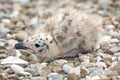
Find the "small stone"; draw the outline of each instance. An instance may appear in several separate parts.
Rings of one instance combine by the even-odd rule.
[[[12,35],[8,33],[6,36],[6,39],[12,39],[16,36],[14,35]]]
[[[115,26],[113,25],[106,25],[105,28],[107,30],[114,30],[115,28]]]
[[[2,19],[2,23],[10,24],[8,23],[12,22],[8,19]]]
[[[31,80],[48,80],[44,77],[30,77]]]
[[[120,80],[120,76],[114,76],[113,75],[112,80]]]
[[[75,73],[69,73],[68,76],[68,80],[78,80],[77,75],[76,77]]]
[[[0,24],[0,34],[5,35],[9,32],[10,32],[10,29],[3,27],[2,28]]]
[[[12,66],[11,64],[11,67],[12,71],[16,73],[17,74],[30,75],[32,75],[30,73],[26,72],[25,71],[21,66],[13,64]]]
[[[18,43],[18,41],[13,39],[9,39],[11,40],[8,40],[8,45],[11,46],[16,45],[14,44]]]
[[[29,63],[28,62],[18,58],[11,56],[8,57],[3,60],[2,60],[1,64],[3,65],[10,64],[17,64],[28,65]]]
[[[18,40],[23,41],[28,34],[26,33],[28,32],[23,31],[19,31],[19,32],[15,34],[15,38]]]
[[[113,71],[109,70],[107,72],[107,76],[110,76],[108,77],[113,76],[119,76],[119,73],[117,71]]]
[[[110,51],[114,53],[120,51],[120,47],[116,46],[111,48],[110,47]]]
[[[103,69],[94,68],[93,69],[89,69],[90,73],[91,73],[90,76],[97,76],[95,75],[100,76],[106,76],[107,75],[106,71],[102,70]]]
[[[42,62],[44,63],[39,64],[39,70],[41,70],[45,67],[46,67],[48,63]]]
[[[102,79],[100,77],[96,75],[97,76],[93,76],[91,80],[97,80]]]
[[[27,4],[31,1],[29,0],[20,0],[18,1],[24,4]]]
[[[96,65],[102,67],[106,68],[108,66],[103,62],[96,62]]]
[[[33,18],[30,20],[30,24],[33,25],[37,25],[38,23],[38,19],[37,18]]]
[[[47,75],[48,80],[63,80],[64,76],[61,75],[57,73],[50,73],[49,75],[48,73],[48,77]]]
[[[120,56],[120,53],[118,52],[113,55],[117,57]]]
[[[56,61],[55,59],[54,64],[57,64],[62,65],[67,63],[67,60],[61,59],[57,60]]]
[[[81,76],[84,77],[88,74],[89,74],[89,72],[86,68],[82,67],[84,68],[81,68]]]
[[[112,37],[105,35],[107,36],[103,36],[101,40],[101,42],[108,42],[106,43],[110,42],[111,38]]]
[[[109,35],[113,37],[117,37],[120,36],[118,32],[114,31],[111,30],[109,33]]]
[[[113,39],[112,38],[110,42],[113,43],[119,43],[120,41],[116,38]]]
[[[63,66],[63,70],[65,73],[69,73],[71,70],[72,68],[73,67],[67,64],[64,64]]]
[[[82,60],[81,66],[86,67],[90,62],[89,58],[87,60],[86,58],[83,62]]]
[[[70,72],[68,73],[73,73],[78,76],[80,76],[80,74],[81,70],[79,66],[75,68],[72,68]]]
[[[113,60],[111,61],[117,61],[117,57],[115,56],[114,55],[111,59]]]

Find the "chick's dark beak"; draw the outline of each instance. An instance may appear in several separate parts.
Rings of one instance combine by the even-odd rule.
[[[30,49],[28,47],[24,45],[25,44],[21,42],[16,44],[15,45],[15,49]]]

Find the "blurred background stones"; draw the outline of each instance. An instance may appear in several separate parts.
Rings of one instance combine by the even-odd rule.
[[[0,0],[0,64],[0,79],[5,80],[57,80],[93,80],[97,79],[102,80],[120,80],[120,0]],[[105,29],[105,33],[103,38],[102,39],[101,38],[102,42],[100,45],[100,49],[98,51],[91,53],[80,55],[77,57],[73,59],[61,59],[52,61],[48,63],[46,62],[39,63],[34,55],[27,51],[16,51],[13,46],[14,44],[18,42],[22,42],[27,35],[31,35],[34,31],[34,30],[43,25],[47,18],[51,17],[53,15],[61,8],[68,8],[66,7],[71,7],[75,8],[79,10],[87,10],[88,12],[95,13],[103,17],[103,28]]]

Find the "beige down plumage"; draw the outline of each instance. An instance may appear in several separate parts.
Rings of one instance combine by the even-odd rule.
[[[85,11],[81,11],[72,9],[61,9],[53,16],[48,19],[47,20],[44,25],[45,26],[40,26],[32,36],[28,37],[27,38],[22,44],[23,45],[27,47],[28,49],[29,50],[35,53],[37,55],[42,57],[40,58],[46,57],[44,58],[52,59],[62,54],[62,55],[74,50],[77,50],[78,52],[85,53],[93,51],[96,46],[97,46],[99,41],[101,37],[103,32],[102,31],[102,18],[99,16],[95,14],[86,12]],[[16,47],[17,49],[17,45],[18,45],[17,43]],[[21,49],[23,49],[22,46]],[[74,54],[73,52],[72,54]],[[20,47],[19,48],[20,50]]]

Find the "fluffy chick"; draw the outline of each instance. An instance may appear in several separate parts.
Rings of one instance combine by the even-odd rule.
[[[102,18],[99,16],[95,14],[87,13],[89,12],[80,11],[72,9],[61,9],[57,14],[49,18],[44,25],[44,26],[39,27],[36,31],[35,34],[27,38],[22,44],[20,43],[18,43],[15,45],[16,49],[27,49],[35,53],[40,56],[48,57],[48,58],[52,59],[58,56],[59,55],[64,54],[73,50],[77,50],[82,53],[92,52],[98,43],[101,37],[103,32],[102,27]],[[72,54],[74,54],[73,52]]]

